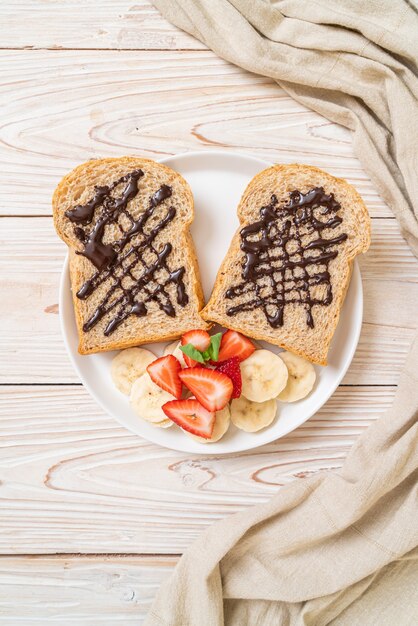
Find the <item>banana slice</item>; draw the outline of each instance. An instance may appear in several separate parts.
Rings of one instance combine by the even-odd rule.
[[[174,342],[169,344],[164,348],[164,353],[163,351],[164,356],[168,355],[169,354],[173,354],[179,361],[182,367],[182,368],[186,367],[186,364],[183,357],[183,353],[180,349],[180,345],[182,344],[178,340]]]
[[[316,373],[312,364],[299,356],[289,352],[282,352],[279,356],[284,362],[288,370],[289,375],[286,387],[282,390],[277,399],[284,402],[293,402],[301,399],[308,395],[313,388],[316,378]]]
[[[277,405],[276,400],[270,399],[263,402],[256,402],[249,400],[243,396],[232,401],[231,406],[231,422],[237,427],[247,432],[256,432],[270,425],[276,417],[277,409]]]
[[[133,409],[139,416],[146,421],[153,423],[160,423],[166,421],[167,417],[161,408],[161,406],[175,397],[163,390],[153,382],[147,373],[145,373],[133,383],[130,396],[130,402]]]
[[[157,427],[165,429],[170,427],[174,425],[174,421],[173,423],[170,419],[166,419],[161,422],[155,423],[152,424],[156,427]]]
[[[261,349],[253,352],[253,354],[241,363],[242,385],[242,394],[246,398],[255,402],[263,402],[277,397],[280,392],[285,388],[288,377],[288,373],[287,368],[282,359],[274,353],[265,349]]]
[[[141,348],[134,347],[122,351],[113,358],[111,366],[111,377],[117,389],[126,395],[130,394],[132,385],[135,380],[144,374],[148,365],[157,358],[151,351]]]
[[[214,428],[210,439],[206,439],[195,435],[186,431],[183,431],[193,439],[201,443],[208,443],[215,442],[221,439],[228,429],[230,424],[230,410],[228,404],[221,410],[216,412]]]

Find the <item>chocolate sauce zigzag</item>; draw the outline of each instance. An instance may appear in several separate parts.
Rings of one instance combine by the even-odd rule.
[[[138,180],[145,174],[139,169],[133,171],[117,180],[108,186],[97,186],[93,197],[85,204],[66,211],[65,215],[74,225],[75,236],[83,243],[83,250],[77,252],[90,260],[98,270],[81,286],[76,295],[80,300],[86,300],[106,281],[110,280],[111,284],[101,302],[92,315],[83,325],[84,332],[88,332],[104,317],[113,312],[113,316],[105,327],[104,335],[108,336],[116,330],[121,323],[131,315],[141,317],[147,315],[146,303],[153,301],[170,317],[176,317],[176,312],[167,289],[169,284],[176,284],[176,301],[182,307],[186,306],[189,300],[183,279],[185,272],[184,266],[174,270],[169,269],[168,261],[173,246],[167,242],[159,252],[153,244],[157,236],[174,218],[177,212],[173,206],[169,207],[165,215],[146,233],[146,224],[154,214],[156,208],[172,195],[172,188],[163,184],[151,197],[147,208],[136,221],[128,210],[128,203],[139,194]],[[110,244],[104,244],[103,239],[107,225],[117,225],[121,233],[121,239]],[[129,220],[130,226],[127,230],[123,229],[119,221],[121,214]],[[114,198],[110,193],[121,184],[125,184],[122,194]],[[154,261],[147,264],[144,258],[145,252],[153,254]],[[156,271],[163,270],[166,276],[163,280],[155,278]],[[84,228],[92,224],[97,210],[96,223],[88,230]],[[138,277],[133,274],[140,267],[142,272]],[[128,278],[132,283],[128,288],[125,283]],[[130,241],[139,236],[140,240],[135,243]],[[156,283],[155,287],[150,286],[152,280]]]
[[[290,304],[302,305],[305,309],[307,326],[314,329],[313,306],[330,306],[333,297],[329,269],[329,263],[338,256],[337,246],[347,239],[347,234],[343,233],[332,238],[324,238],[322,234],[324,230],[337,228],[343,220],[337,213],[341,207],[332,194],[326,195],[322,186],[303,193],[296,190],[291,192],[288,203],[280,207],[276,196],[272,194],[270,203],[260,209],[260,220],[245,227],[240,231],[241,239],[240,248],[245,254],[242,270],[242,282],[228,289],[225,294],[227,299],[233,299],[249,294],[251,299],[227,309],[227,316],[234,316],[240,312],[262,309],[270,326],[276,328],[283,325],[286,306]],[[311,288],[317,285],[325,285],[325,295],[320,298],[311,296]],[[321,215],[325,216],[324,222],[314,215],[314,209],[322,207]],[[304,246],[301,241],[305,235],[316,237]],[[318,249],[319,254],[308,253]],[[265,295],[266,288],[270,294]]]

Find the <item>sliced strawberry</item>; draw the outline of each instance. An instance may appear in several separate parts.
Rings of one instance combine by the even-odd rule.
[[[208,349],[210,345],[210,337],[209,333],[203,330],[197,329],[186,332],[182,337],[181,342],[182,346],[186,345],[190,343],[198,350],[202,352]],[[183,357],[185,362],[188,367],[194,367],[198,362],[193,359],[185,354]]]
[[[233,384],[233,392],[231,397],[232,399],[240,397],[242,389],[242,380],[240,366],[240,362],[238,357],[233,357],[228,360],[216,363],[216,370],[225,374],[230,378]]]
[[[226,374],[207,368],[185,368],[178,374],[184,384],[196,397],[199,402],[209,411],[217,411],[223,409],[231,398],[233,390],[233,384],[230,378]]]
[[[220,349],[218,357],[218,361],[224,361],[236,356],[241,362],[247,358],[255,351],[255,347],[249,339],[237,331],[228,330],[223,334]]]
[[[174,400],[166,403],[161,407],[167,417],[183,429],[198,436],[208,439],[211,437],[215,422],[215,413],[207,410],[195,399],[187,399],[185,400]]]
[[[159,358],[152,362],[147,367],[147,372],[154,383],[164,390],[171,394],[176,398],[181,398],[182,392],[182,383],[179,377],[179,372],[182,370],[181,365],[177,358],[172,355],[169,355]]]

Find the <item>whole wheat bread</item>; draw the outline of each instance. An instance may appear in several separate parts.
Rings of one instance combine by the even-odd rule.
[[[79,336],[79,353],[84,354],[123,348],[149,342],[170,340],[193,328],[207,328],[206,324],[199,315],[203,300],[196,257],[189,229],[194,216],[193,197],[188,184],[180,175],[168,167],[151,160],[129,157],[92,160],[77,167],[62,180],[55,191],[52,202],[54,221],[57,233],[69,247],[70,273],[74,306]]]
[[[219,271],[210,300],[201,313],[203,318],[241,332],[250,337],[267,341],[300,355],[315,363],[326,365],[328,349],[339,319],[341,309],[349,283],[354,259],[359,253],[367,251],[370,243],[370,220],[365,204],[355,189],[343,179],[338,179],[317,168],[304,165],[274,165],[255,176],[246,188],[238,207],[239,227]]]

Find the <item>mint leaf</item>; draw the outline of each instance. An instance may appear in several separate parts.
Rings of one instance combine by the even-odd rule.
[[[198,362],[204,364],[207,360],[218,361],[219,350],[222,337],[222,333],[217,333],[210,338],[210,345],[207,351],[200,351],[194,347],[191,343],[189,343],[183,346],[180,346],[180,350],[189,357]]]
[[[198,350],[190,343],[187,344],[183,346],[180,346],[180,350],[189,357],[196,361],[197,361],[204,364],[205,360],[203,354]]]
[[[209,359],[213,360],[214,361],[218,361],[219,351],[222,337],[222,333],[218,333],[212,336],[210,342],[211,340],[210,346],[208,350],[209,355]]]

